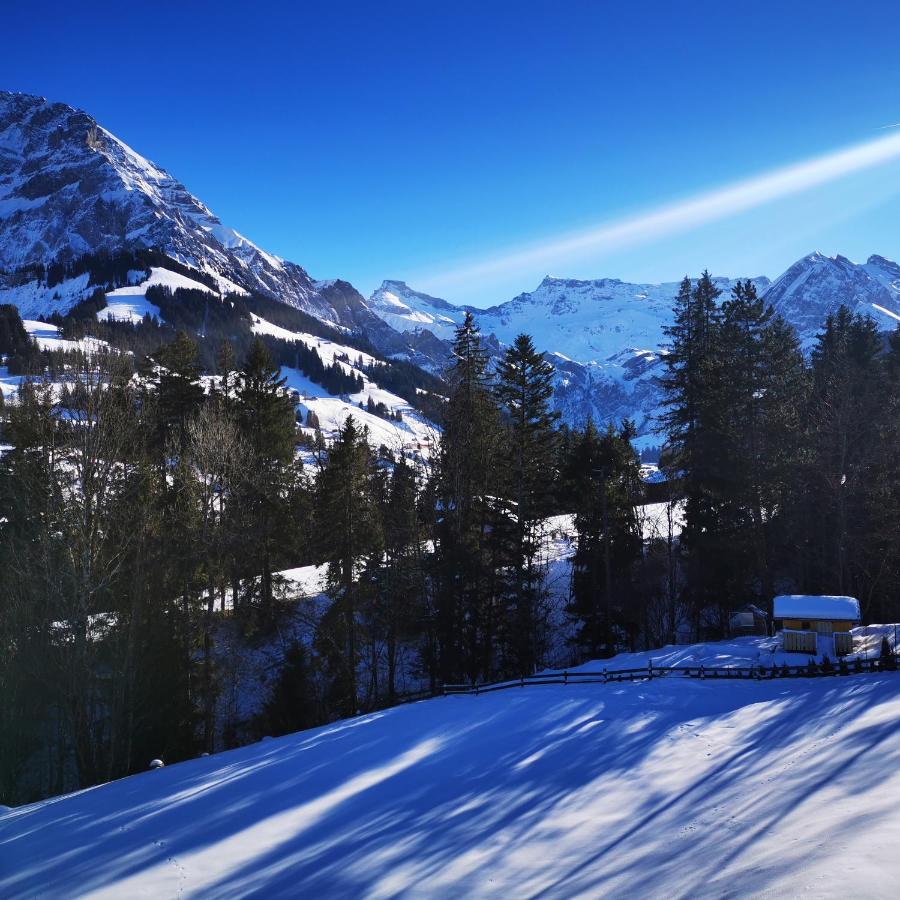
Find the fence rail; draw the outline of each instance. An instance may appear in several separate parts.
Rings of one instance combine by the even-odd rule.
[[[619,669],[595,671],[573,671],[549,672],[504,681],[470,684],[448,684],[443,686],[443,695],[488,693],[525,686],[642,681],[663,677],[675,677],[701,679],[768,680],[782,678],[845,676],[875,672],[896,671],[898,667],[897,656],[847,661],[842,658],[835,663],[811,661],[804,665],[709,667],[703,665],[666,667],[650,665],[643,668]]]

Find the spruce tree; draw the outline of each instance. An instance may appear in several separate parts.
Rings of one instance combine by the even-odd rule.
[[[232,506],[237,518],[232,524],[233,533],[240,536],[240,549],[235,548],[234,564],[241,577],[258,578],[260,604],[264,617],[271,620],[274,610],[274,573],[281,549],[292,544],[289,495],[292,481],[297,475],[294,459],[296,424],[293,404],[285,389],[285,379],[281,377],[264,343],[256,337],[249,350],[236,387],[235,414],[241,436],[247,447],[247,461],[237,487],[235,502]]]
[[[436,529],[435,578],[439,678],[445,682],[490,674],[495,670],[496,604],[495,571],[491,564],[489,543],[498,483],[496,460],[499,435],[499,415],[493,395],[487,355],[472,314],[467,312],[463,323],[456,329],[451,360],[447,373],[449,388],[438,461],[437,491],[440,514]]]
[[[328,592],[332,599],[332,607],[319,629],[318,642],[332,673],[332,701],[343,715],[352,715],[358,707],[359,615],[362,606],[370,600],[371,583],[360,578],[368,562],[382,547],[381,523],[374,493],[374,468],[366,433],[351,415],[346,420],[328,454],[328,463],[320,474],[316,489],[316,530],[322,554],[328,565]]]
[[[721,418],[724,406],[721,395],[724,359],[720,351],[721,312],[716,302],[720,293],[706,270],[694,286],[685,276],[675,302],[673,325],[664,329],[669,341],[665,358],[666,370],[660,380],[664,395],[661,423],[667,434],[669,477],[678,481],[685,499],[685,524],[680,543],[686,562],[688,591],[696,626],[703,609],[717,599],[715,568],[721,557],[715,539],[719,526],[718,517],[723,480],[728,461],[724,450]]]
[[[504,436],[496,458],[504,493],[512,506],[505,523],[498,522],[498,531],[508,532],[507,564],[513,575],[509,586],[504,628],[508,638],[509,667],[515,674],[530,674],[539,661],[540,643],[545,617],[545,595],[540,557],[543,523],[553,507],[557,435],[554,427],[560,415],[549,408],[553,392],[553,367],[535,348],[531,338],[523,333],[505,353],[498,367],[495,395],[505,418]]]
[[[636,511],[639,486],[638,460],[630,442],[634,432],[627,425],[616,431],[611,425],[600,435],[590,418],[583,431],[573,436],[571,457],[566,461],[565,476],[573,491],[572,500],[577,536],[576,551],[573,560],[568,612],[576,627],[575,642],[581,656],[587,659],[614,655],[619,633],[631,630],[630,614],[635,568],[641,554],[642,543]]]

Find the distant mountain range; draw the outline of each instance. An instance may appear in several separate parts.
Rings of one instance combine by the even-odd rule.
[[[654,381],[662,364],[665,326],[672,322],[673,303],[679,288],[679,281],[657,284],[632,284],[615,279],[581,280],[546,277],[533,292],[524,293],[504,303],[483,310],[458,306],[411,289],[403,281],[386,281],[369,299],[369,307],[395,329],[413,334],[426,330],[446,339],[470,308],[484,333],[495,336],[501,344],[509,344],[519,332],[534,335],[541,348],[550,354],[558,370],[556,403],[567,419],[577,421],[590,412],[599,421],[630,416],[646,431],[660,401]],[[798,260],[774,282],[765,277],[751,278],[757,289],[797,330],[804,348],[810,348],[827,315],[845,303],[855,312],[871,315],[883,329],[900,324],[900,265],[879,256],[871,256],[865,264],[856,264],[841,256],[831,258],[817,252]],[[736,281],[727,278],[714,279],[725,299]]]
[[[25,94],[0,92],[0,302],[15,302],[26,316],[64,312],[95,289],[86,275],[63,283],[46,278],[47,267],[91,254],[151,248],[214,279],[221,294],[257,292],[272,297],[347,331],[364,334],[384,356],[405,358],[434,372],[446,364],[452,332],[469,308],[413,290],[402,281],[386,281],[366,300],[345,280],[315,280],[299,265],[268,253],[226,225],[172,176],[137,153],[80,110]],[[557,367],[555,403],[569,422],[581,422],[589,413],[601,422],[631,416],[646,433],[659,400],[654,378],[662,362],[663,327],[670,322],[678,283],[633,284],[614,279],[584,281],[547,276],[534,290],[487,309],[471,309],[495,353],[522,331],[532,334]],[[814,253],[797,261],[777,279],[753,278],[758,290],[797,330],[805,347],[810,347],[827,314],[843,303],[874,317],[884,329],[900,323],[900,266],[882,256],[871,256],[864,264]],[[717,277],[718,285],[726,296],[735,282]]]

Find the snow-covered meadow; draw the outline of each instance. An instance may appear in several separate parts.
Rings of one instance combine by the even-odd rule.
[[[445,697],[379,712],[137,776],[0,815],[0,895],[11,898],[40,896],[149,897],[399,897],[552,897],[893,896],[900,869],[896,848],[900,839],[900,674],[781,682],[666,680],[631,684],[540,686],[488,695]]]

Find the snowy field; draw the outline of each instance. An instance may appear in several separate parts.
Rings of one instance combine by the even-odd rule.
[[[88,337],[77,341],[69,340],[60,337],[60,327],[36,320],[23,319],[23,325],[26,332],[34,339],[41,350],[60,351],[71,351],[80,350],[87,353],[96,352],[109,346],[106,342],[96,338]]]
[[[46,896],[169,897],[572,897],[895,896],[900,870],[900,674],[780,683],[673,681],[615,685],[545,686],[488,695],[440,698],[365,716],[144,774],[0,815],[0,897]]]

